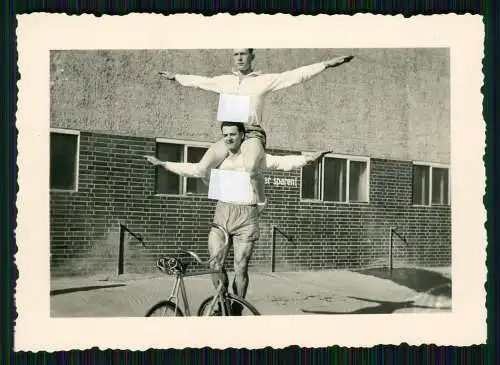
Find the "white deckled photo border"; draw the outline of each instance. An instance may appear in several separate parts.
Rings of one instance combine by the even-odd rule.
[[[18,248],[15,260],[19,273],[16,288],[15,350],[34,351],[53,351],[90,348],[144,350],[151,348],[195,348],[209,346],[213,348],[262,348],[267,346],[282,348],[291,345],[306,347],[321,347],[335,345],[355,347],[369,347],[379,344],[428,344],[464,346],[486,342],[486,233],[485,229],[486,211],[482,201],[485,190],[485,172],[483,158],[485,143],[485,125],[482,115],[482,66],[484,31],[482,17],[470,15],[400,16],[365,15],[345,16],[303,16],[242,14],[235,16],[224,14],[213,16],[132,14],[125,16],[73,16],[40,13],[18,16],[18,64],[20,75],[16,124],[18,131],[18,180],[16,241]],[[262,48],[306,48],[449,47],[451,63],[451,136],[452,246],[453,310],[448,313],[371,315],[311,316],[269,316],[238,318],[221,318],[216,321],[209,318],[173,319],[166,325],[164,319],[124,318],[50,318],[49,165],[50,98],[49,91],[49,50],[78,49],[168,49],[231,48],[249,44]]]

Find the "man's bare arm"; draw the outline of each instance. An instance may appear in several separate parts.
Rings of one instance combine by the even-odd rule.
[[[167,71],[161,71],[160,70],[159,75],[171,81],[175,81],[175,74]]]
[[[324,62],[325,64],[325,68],[330,68],[339,66],[350,61],[355,57],[351,55],[349,56],[341,56],[333,58]]]

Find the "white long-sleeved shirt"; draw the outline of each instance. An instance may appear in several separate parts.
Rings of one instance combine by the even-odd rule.
[[[262,162],[260,168],[261,171],[266,170],[274,170],[289,171],[300,168],[308,164],[304,155],[292,155],[278,156],[269,154],[265,154],[265,157]],[[218,169],[234,171],[245,171],[243,157],[241,152],[237,154],[231,154],[219,165]]]
[[[235,71],[231,74],[210,77],[179,74],[175,75],[175,80],[184,86],[198,88],[222,94],[231,94],[249,96],[250,102],[248,119],[245,124],[256,125],[262,125],[262,119],[264,104],[264,99],[267,93],[283,89],[300,83],[310,79],[322,72],[325,68],[325,62],[320,62],[280,73],[266,74],[259,72],[251,72],[247,76]]]
[[[300,168],[306,165],[307,163],[306,159],[304,155],[292,155],[278,156],[267,154],[265,154],[265,158],[262,164],[261,169],[274,170],[291,171],[291,170]]]
[[[267,169],[268,170],[277,170],[288,171],[302,167],[307,163],[306,159],[304,155],[294,155],[278,156],[266,154],[261,165],[261,170]],[[242,153],[230,154],[221,164],[217,169],[229,171],[245,172],[243,157]],[[250,193],[249,201],[226,201],[235,204],[243,204],[250,205],[258,203],[258,198],[249,185],[248,188]],[[242,187],[234,187],[237,189]]]

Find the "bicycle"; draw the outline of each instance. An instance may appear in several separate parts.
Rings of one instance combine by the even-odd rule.
[[[174,257],[163,257],[157,260],[156,267],[165,274],[175,276],[175,281],[170,296],[165,300],[161,300],[150,308],[146,313],[145,317],[162,316],[173,316],[178,317],[191,316],[191,311],[184,282],[184,277],[205,275],[208,274],[221,273],[224,267],[226,259],[232,245],[232,240],[227,231],[220,225],[212,223],[212,227],[219,229],[224,235],[224,244],[220,251],[205,261],[201,260],[199,256],[194,252],[186,250],[180,250],[188,254],[197,262],[202,265],[209,265],[219,254],[223,250],[225,250],[219,270],[207,270],[199,272],[186,272],[189,264]],[[214,294],[203,300],[198,309],[197,316],[233,316],[260,315],[257,309],[250,303],[246,300],[229,292],[227,288],[220,280]],[[179,297],[180,293],[184,307],[184,311],[180,308]]]

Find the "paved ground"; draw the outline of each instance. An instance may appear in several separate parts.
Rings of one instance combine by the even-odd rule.
[[[405,268],[393,270],[391,276],[385,269],[369,269],[357,271],[338,270],[311,272],[289,272],[277,273],[251,272],[250,283],[247,299],[258,308],[262,315],[379,313],[451,311],[451,285],[450,268]],[[126,317],[143,316],[149,307],[169,293],[174,279],[164,275],[126,275],[118,277],[101,276],[53,279],[51,289],[51,317]],[[185,278],[188,294],[192,309],[196,310],[203,299],[210,294],[211,284],[208,276]]]

